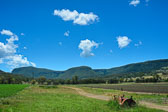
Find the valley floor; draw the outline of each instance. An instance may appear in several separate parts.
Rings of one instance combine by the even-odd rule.
[[[92,90],[88,88],[84,88],[83,90],[75,87],[76,88],[70,88],[73,86],[60,86],[56,87],[56,86],[49,88],[51,87],[39,86],[30,86],[28,87],[22,91],[18,92],[16,95],[4,98],[0,98],[0,112],[131,112],[162,112],[162,110],[152,109],[142,106],[138,106],[131,108],[118,108],[117,105],[112,105],[114,104],[109,105],[109,103],[106,98],[109,98],[108,94],[102,97],[101,96],[103,95],[96,95],[92,93],[100,94],[93,89],[94,90]],[[103,99],[105,98],[106,100]]]

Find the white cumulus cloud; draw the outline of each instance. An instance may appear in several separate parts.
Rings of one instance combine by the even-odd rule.
[[[93,41],[91,41],[87,39],[85,40],[81,40],[79,46],[77,47],[83,51],[80,53],[81,58],[82,57],[87,57],[94,56],[94,53],[92,53],[92,48],[95,48],[93,47],[97,48],[98,48],[98,47],[100,44]]]
[[[27,57],[23,57],[25,56],[19,54],[19,55],[15,54],[15,55],[6,56],[8,57],[4,58],[8,61],[6,63],[12,67],[13,68],[24,66],[26,66],[30,65],[30,63],[27,59]]]
[[[81,13],[80,13],[78,17],[73,21],[73,23],[83,25],[87,25],[95,21],[96,20],[98,20],[98,16],[92,13],[87,14]]]
[[[84,25],[88,25],[92,23],[93,23],[93,22],[98,20],[98,16],[94,14],[91,12],[87,14],[83,13],[78,13],[76,10],[72,11],[68,10],[70,9],[64,9],[60,10],[54,10],[54,14],[55,16],[59,16],[65,21],[73,21],[74,24]]]
[[[126,36],[119,36],[118,38],[117,36],[117,40],[119,48],[123,48],[127,46],[128,46],[131,41],[131,39],[130,39]]]
[[[11,37],[9,38],[7,38],[6,41],[7,41],[6,43],[0,42],[0,63],[4,63],[8,65],[12,68],[20,67],[23,66],[27,66],[31,65],[33,66],[33,64],[31,64],[31,62],[27,60],[27,58],[20,54],[17,54],[17,51],[18,45],[14,44],[16,43],[14,42],[19,40],[18,36],[11,32],[12,31],[6,30],[2,30],[1,33],[3,35],[7,35]]]
[[[131,5],[132,5],[136,7],[139,3],[140,5],[140,0],[133,0],[128,4]]]
[[[66,31],[64,34],[64,36],[68,37],[70,33],[70,31]]]
[[[9,30],[5,30],[4,28],[1,32],[2,35],[6,35],[10,36],[15,35]]]

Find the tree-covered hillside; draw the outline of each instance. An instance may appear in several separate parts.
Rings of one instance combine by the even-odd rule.
[[[143,74],[144,73],[149,73],[154,71],[159,70],[163,67],[167,67],[168,65],[168,59],[163,59],[165,60],[159,60],[149,61],[138,63],[131,64],[119,67],[117,67],[109,69],[93,69],[89,67],[85,66],[83,66],[71,68],[65,71],[57,71],[46,69],[31,67],[27,67],[17,68],[12,71],[13,74],[21,74],[30,77],[37,77],[44,76],[47,78],[55,78],[66,79],[70,79],[74,76],[78,76],[80,80],[81,79],[88,78],[106,77],[114,77],[112,78],[123,77],[121,76],[126,77],[136,77]]]
[[[92,69],[92,68],[85,66],[80,66],[82,67],[77,67],[71,68],[67,70],[62,74],[59,75],[58,78],[65,79],[70,79],[74,76],[78,76],[80,79],[89,78],[93,78],[98,77],[98,74],[93,70]]]
[[[13,74],[20,74],[30,77],[36,78],[41,76],[45,76],[47,78],[55,78],[59,76],[61,74],[65,72],[61,71],[56,71],[42,68],[28,67],[20,67],[22,68],[17,68],[12,71]]]
[[[159,60],[149,61],[138,63],[129,64],[124,66],[112,68],[111,69],[107,69],[95,70],[96,72],[102,76],[114,75],[115,73],[115,75],[119,74],[117,75],[124,74],[137,73],[141,72],[146,73],[161,69],[163,67],[167,67],[168,65],[168,59],[163,59],[165,60]]]

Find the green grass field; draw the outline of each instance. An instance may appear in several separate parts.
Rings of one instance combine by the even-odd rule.
[[[153,109],[149,109],[141,106],[137,106],[132,108],[124,108],[118,107],[118,105],[117,104],[113,102],[109,102],[95,99],[85,97],[80,95],[74,90],[62,87],[63,86],[44,88],[46,87],[32,86],[28,88],[27,88],[15,95],[14,96],[5,98],[5,101],[9,103],[6,104],[0,103],[0,111],[5,112],[161,112],[163,111]]]
[[[26,87],[28,87],[28,85],[24,85],[14,84],[0,84],[0,98],[8,97],[9,96],[13,95],[22,90]]]

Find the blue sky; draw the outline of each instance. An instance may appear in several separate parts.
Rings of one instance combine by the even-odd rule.
[[[33,66],[52,69],[55,70],[65,70],[71,67],[86,65],[94,68],[109,68],[142,61],[160,59],[168,59],[168,53],[167,51],[168,47],[168,1],[166,0],[91,0],[21,0],[0,0],[0,70],[9,71],[16,67],[25,66]]]

